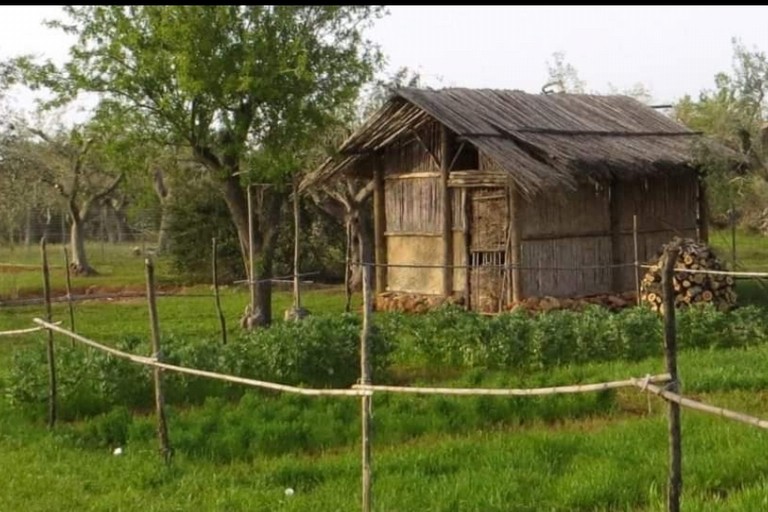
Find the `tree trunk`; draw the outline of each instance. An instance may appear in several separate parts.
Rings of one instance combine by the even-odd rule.
[[[240,325],[247,329],[269,325],[272,318],[272,282],[266,279],[272,276],[272,267],[282,205],[285,199],[285,194],[278,194],[268,189],[261,194],[255,192],[253,225],[254,235],[254,275],[250,276],[249,259],[249,237],[247,200],[246,195],[236,176],[230,176],[221,184],[224,198],[237,231],[244,267],[249,280],[258,281],[255,292],[253,310],[249,305]]]
[[[94,275],[98,273],[92,268],[88,262],[85,247],[84,221],[80,216],[73,213],[71,226],[70,237],[71,250],[73,257],[70,265],[74,273],[78,275]]]
[[[33,224],[32,220],[33,214],[31,206],[27,206],[25,210],[25,216],[24,239],[24,246],[29,247],[32,241],[33,237]]]
[[[158,235],[157,247],[158,253],[162,253],[167,252],[169,244],[169,226],[171,222],[171,216],[172,216],[170,204],[170,196],[168,196],[161,202],[161,217]]]
[[[222,192],[233,222],[236,228],[243,262],[246,276],[250,279],[249,258],[249,239],[247,202],[246,195],[236,176],[229,176],[222,184]],[[254,231],[258,232],[258,226],[254,220]],[[254,248],[258,254],[258,246]]]

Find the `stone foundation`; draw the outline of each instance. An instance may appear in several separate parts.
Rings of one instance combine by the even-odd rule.
[[[577,298],[531,297],[505,307],[505,311],[520,309],[533,312],[559,310],[563,309],[580,311],[591,305],[598,305],[613,310],[617,310],[636,305],[636,295],[634,291],[620,294],[604,294]],[[462,306],[466,303],[462,294],[448,298],[442,296],[400,292],[386,292],[376,296],[375,307],[377,311],[394,311],[412,313],[424,313],[438,308],[446,304],[453,304]],[[482,313],[498,313],[498,301],[491,298],[479,301],[473,309]]]

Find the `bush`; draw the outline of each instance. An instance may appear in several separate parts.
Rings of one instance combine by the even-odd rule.
[[[243,335],[225,346],[215,340],[191,339],[168,336],[163,340],[163,356],[168,363],[217,372],[294,385],[346,388],[355,383],[359,376],[360,319],[349,314],[340,316],[312,316],[303,321],[277,324],[270,328]],[[58,396],[63,420],[103,413],[118,405],[136,409],[150,409],[153,405],[153,386],[150,368],[134,364],[107,354],[78,346],[73,348],[67,344],[58,346],[56,354],[59,378]],[[44,414],[48,388],[47,365],[44,342],[26,347],[15,354],[12,360],[9,383],[6,392],[12,403],[40,415]],[[173,404],[188,405],[202,403],[207,397],[216,396],[228,399],[240,397],[244,391],[243,386],[172,372],[165,372],[166,402]],[[394,345],[383,337],[378,329],[373,329],[371,337],[371,359],[374,378],[381,378],[388,367]],[[130,353],[147,355],[151,352],[147,343],[136,337],[126,337],[116,343],[117,348]]]

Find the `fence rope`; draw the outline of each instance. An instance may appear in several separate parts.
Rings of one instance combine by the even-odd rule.
[[[379,392],[431,395],[473,395],[482,396],[486,395],[499,396],[537,396],[557,394],[568,394],[592,392],[619,388],[636,386],[647,379],[651,382],[667,382],[670,378],[669,373],[652,376],[647,376],[643,378],[631,378],[626,380],[589,384],[559,386],[536,388],[526,388],[522,389],[516,388],[507,389],[495,388],[453,388],[431,387],[412,387],[356,384],[352,388]]]
[[[45,327],[39,326],[37,327],[6,331],[0,331],[0,337],[7,336],[13,336],[26,334],[44,330],[47,328]],[[52,325],[57,325],[61,324],[60,320]]]
[[[671,401],[688,408],[745,423],[765,429],[768,429],[768,421],[755,417],[734,411],[720,407],[714,406],[693,400],[650,383],[644,386],[642,382],[635,383],[643,391],[655,394],[668,401]]]

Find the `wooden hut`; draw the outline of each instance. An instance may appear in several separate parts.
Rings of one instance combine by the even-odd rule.
[[[659,112],[629,97],[566,94],[536,95],[518,91],[457,89],[427,90],[409,88],[397,90],[387,102],[341,145],[337,156],[328,160],[313,174],[312,181],[327,180],[342,172],[374,180],[376,293],[469,301],[474,309],[493,310],[528,296],[570,297],[635,290],[633,216],[638,217],[638,257],[644,261],[675,235],[707,239],[706,205],[703,184],[693,163],[692,146],[701,137]]]

